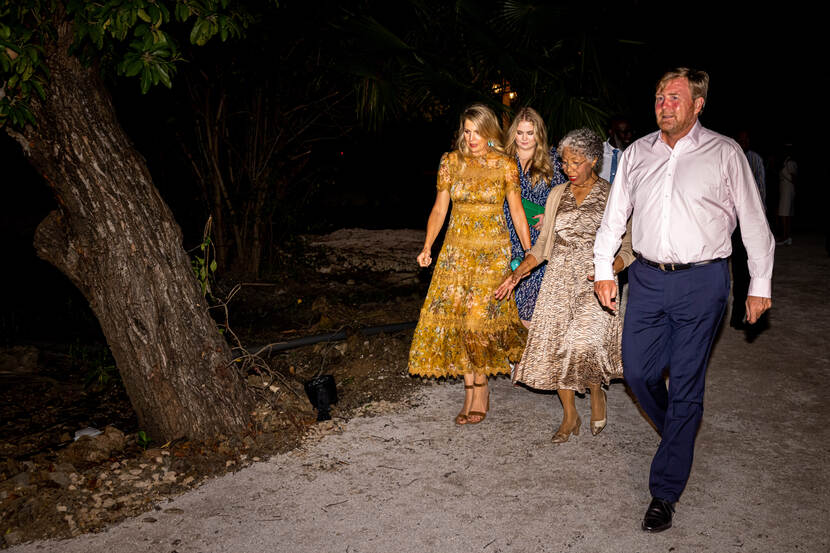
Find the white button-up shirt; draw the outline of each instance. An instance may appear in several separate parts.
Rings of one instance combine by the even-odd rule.
[[[594,256],[596,280],[613,280],[612,264],[615,250],[619,247],[628,217],[632,216],[632,248],[650,261],[667,263],[690,263],[729,257],[731,253],[731,235],[740,220],[742,239],[747,251],[750,276],[749,296],[770,297],[775,242],[766,220],[762,202],[746,157],[738,144],[730,139],[703,127],[697,121],[690,132],[678,140],[673,149],[665,143],[659,130],[636,141],[625,150],[619,160],[617,174],[608,199],[602,223],[595,239]]]

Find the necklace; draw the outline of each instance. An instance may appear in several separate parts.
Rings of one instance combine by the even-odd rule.
[[[577,188],[588,188],[593,186],[599,179],[599,177],[595,175],[593,180],[589,183],[586,183],[581,185],[577,185],[572,183],[571,186]]]

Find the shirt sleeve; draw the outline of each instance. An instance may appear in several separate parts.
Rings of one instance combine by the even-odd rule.
[[[441,158],[439,165],[437,183],[437,190],[440,191],[444,190],[449,191],[451,187],[452,183],[451,171],[450,166],[449,153],[444,153]]]
[[[596,236],[594,246],[594,260],[595,280],[614,280],[613,260],[621,244],[623,236],[626,232],[628,219],[632,209],[630,197],[630,184],[627,177],[627,168],[632,152],[632,148],[628,148],[619,158],[615,179],[611,187],[601,224]]]
[[[748,295],[767,298],[771,297],[771,285],[774,257],[775,242],[768,225],[758,189],[747,159],[734,150],[727,160],[726,175],[734,203],[743,242],[747,252],[750,281]]]
[[[632,241],[631,234],[632,236],[631,219],[629,218],[626,228],[626,231],[621,240],[620,248],[617,254],[623,261],[623,269],[627,268],[636,258],[633,252]]]

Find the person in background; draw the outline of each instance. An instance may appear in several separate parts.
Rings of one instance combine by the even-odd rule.
[[[575,393],[590,389],[591,413],[591,433],[596,436],[606,425],[606,396],[602,386],[623,375],[620,346],[621,332],[621,317],[603,308],[596,298],[590,278],[593,273],[593,245],[611,185],[599,176],[595,169],[601,161],[602,141],[596,133],[588,129],[577,129],[567,134],[560,143],[558,149],[569,183],[552,189],[546,204],[544,225],[538,240],[519,267],[495,291],[496,298],[503,298],[540,263],[547,261],[548,267],[541,287],[524,354],[513,375],[513,380],[536,389],[557,391],[563,407],[563,420],[551,439],[556,444],[567,442],[571,434],[578,435],[581,423],[575,404]],[[628,244],[614,260],[614,271],[618,272],[634,259]]]
[[[798,171],[797,164],[792,154],[792,144],[786,144],[784,148],[784,156],[781,168],[779,172],[779,197],[778,214],[780,239],[776,244],[788,246],[792,244],[791,229],[791,222],[794,215],[794,203],[796,192],[796,183]]]
[[[751,278],[746,304],[747,322],[753,324],[771,305],[771,282],[775,245],[746,156],[735,141],[702,127],[698,119],[706,101],[710,76],[706,72],[681,67],[664,74],[657,84],[654,105],[658,130],[635,141],[623,154],[594,246],[595,291],[601,303],[610,309],[617,309],[613,261],[622,233],[631,216],[632,244],[637,257],[629,269],[630,292],[623,330],[622,351],[625,380],[662,438],[652,462],[649,485],[652,498],[641,524],[643,531],[658,532],[671,528],[675,505],[687,484],[692,464],[695,438],[702,418],[706,370],[711,346],[726,307],[729,289],[729,272],[726,260],[731,252],[731,234],[739,221],[748,255]],[[663,374],[668,371],[668,389]]]
[[[621,115],[616,115],[609,120],[607,132],[608,138],[603,144],[603,158],[601,167],[599,171],[599,176],[608,182],[613,184],[618,165],[619,157],[622,153],[631,143],[633,139],[633,129],[627,118]]]
[[[530,232],[521,202],[520,188],[514,159],[503,153],[501,128],[494,112],[485,105],[475,104],[465,110],[460,119],[455,150],[444,154],[439,165],[436,200],[429,216],[424,247],[417,257],[419,266],[428,267],[432,262],[432,246],[443,225],[451,202],[453,206],[449,224],[414,335],[409,355],[408,373],[415,376],[441,378],[464,378],[465,402],[454,422],[459,425],[476,424],[484,420],[489,408],[488,376],[510,373],[509,360],[519,360],[526,340],[526,329],[520,322],[515,302],[498,300],[491,294],[510,265],[510,243],[503,207],[506,198],[522,248],[530,249]]]
[[[507,132],[505,152],[516,160],[523,205],[532,208],[534,213],[543,210],[549,193],[552,187],[563,183],[567,180],[562,172],[558,157],[549,155],[546,128],[541,116],[533,108],[523,107],[518,111]],[[515,288],[515,298],[520,318],[527,328],[532,317],[538,293],[545,271],[544,264],[535,270]],[[509,204],[505,201],[504,210],[510,235],[512,259],[522,260],[525,252],[515,228],[510,213]],[[531,244],[536,244],[544,220],[544,213],[533,216],[528,208],[526,212],[530,229]]]

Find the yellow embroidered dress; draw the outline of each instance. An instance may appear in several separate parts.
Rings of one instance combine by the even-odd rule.
[[[455,150],[442,156],[438,173],[438,190],[449,190],[452,203],[452,210],[448,228],[414,335],[409,357],[409,374],[425,377],[457,377],[470,372],[487,375],[511,373],[508,360],[520,360],[526,338],[526,330],[519,321],[517,309],[512,297],[499,301],[494,298],[494,292],[509,271],[510,243],[503,207],[507,190],[519,190],[518,174],[513,160],[497,152],[489,152],[479,157],[468,157]]]

